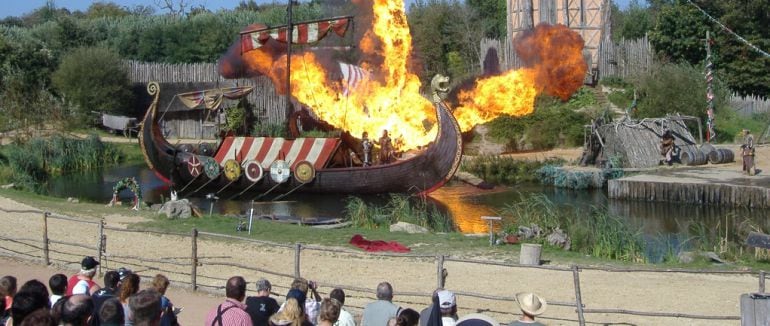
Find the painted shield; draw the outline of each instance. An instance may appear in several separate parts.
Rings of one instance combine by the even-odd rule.
[[[202,172],[203,171],[203,167],[201,162],[197,155],[192,155],[187,161],[187,169],[189,173],[193,178],[197,178]]]
[[[290,175],[290,170],[289,166],[285,161],[281,160],[276,160],[271,164],[270,169],[270,176],[273,181],[277,183],[283,183],[287,181]]]
[[[294,176],[297,181],[301,183],[307,183],[313,180],[315,176],[315,170],[313,166],[310,162],[306,161],[301,161],[296,164],[294,172]]]
[[[260,181],[263,177],[263,171],[259,162],[255,160],[246,160],[242,165],[246,178],[250,181],[254,183]]]
[[[220,173],[220,167],[217,161],[210,157],[200,156],[199,158],[202,162],[206,176],[210,179],[214,179],[218,177]]]
[[[241,175],[241,167],[239,163],[235,160],[233,159],[229,159],[225,161],[224,168],[224,172],[225,176],[228,180],[233,181],[237,180]]]

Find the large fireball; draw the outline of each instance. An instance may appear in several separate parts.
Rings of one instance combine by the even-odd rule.
[[[339,80],[339,64],[309,51],[292,55],[291,74],[292,96],[299,102],[311,109],[318,118],[355,136],[359,136],[365,131],[376,137],[387,129],[399,149],[406,150],[428,144],[436,137],[435,110],[433,104],[420,93],[422,86],[417,75],[409,69],[412,50],[411,37],[402,0],[361,0],[357,2],[362,8],[371,8],[371,24],[366,27],[358,47],[363,53],[363,59],[358,65],[367,71],[354,89],[346,89],[342,86],[345,81]],[[489,121],[502,114],[520,116],[533,112],[535,96],[543,92],[566,99],[580,87],[587,68],[582,58],[583,41],[578,34],[563,26],[538,25],[533,31],[521,34],[515,41],[515,48],[526,67],[476,81],[474,89],[462,92],[458,95],[459,104],[454,113],[464,132],[477,125]],[[285,45],[271,41],[258,49],[240,54],[239,46],[233,46],[220,63],[220,73],[225,77],[234,78],[237,70],[244,72],[246,76],[266,75],[272,79],[279,93],[285,93],[286,60]]]

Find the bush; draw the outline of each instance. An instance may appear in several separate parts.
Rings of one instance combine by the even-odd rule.
[[[488,123],[491,136],[499,141],[507,143],[510,150],[522,150],[519,141],[523,136],[530,147],[537,150],[551,149],[558,146],[578,146],[583,144],[583,127],[590,120],[586,114],[574,110],[585,105],[595,105],[596,101],[592,94],[588,94],[584,91],[577,93],[576,97],[565,103],[556,98],[548,96],[539,96],[536,102],[534,113],[521,117],[501,116]]]
[[[637,113],[639,118],[652,117],[662,117],[668,114],[680,113],[684,115],[694,116],[706,121],[706,103],[705,99],[706,89],[702,68],[686,64],[664,64],[655,67],[649,73],[636,77],[635,83],[638,88],[639,101]],[[727,110],[727,89],[715,78],[715,111],[721,112]]]
[[[538,175],[536,172],[542,167],[548,165],[553,165],[558,166],[562,165],[565,161],[561,159],[548,159],[542,162],[526,160],[517,160],[510,157],[500,156],[480,156],[473,159],[464,161],[460,168],[463,170],[478,176],[488,182],[497,184],[510,185],[521,183],[538,181]]]
[[[91,111],[102,111],[112,113],[121,114],[129,112],[132,107],[133,96],[131,92],[130,84],[127,74],[122,67],[121,61],[118,55],[110,50],[103,48],[83,47],[74,50],[64,56],[61,63],[52,76],[53,85],[74,107],[74,112],[77,120],[86,121]]]

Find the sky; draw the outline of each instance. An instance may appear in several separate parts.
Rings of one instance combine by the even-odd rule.
[[[0,18],[11,16],[21,16],[45,5],[46,0],[0,0]],[[213,11],[221,9],[231,9],[237,6],[240,0],[190,0],[191,5],[197,7],[201,5]],[[95,1],[77,0],[55,0],[56,6],[66,8],[72,11],[78,10],[85,11]],[[157,9],[155,0],[110,0],[118,5],[130,7],[137,5],[153,6]],[[613,0],[622,8],[626,8],[631,0]],[[255,0],[260,3],[287,2],[285,0]],[[415,0],[406,0],[410,3]]]

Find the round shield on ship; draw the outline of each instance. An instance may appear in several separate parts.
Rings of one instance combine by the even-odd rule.
[[[315,170],[313,166],[310,162],[306,161],[301,161],[296,164],[294,174],[296,180],[301,183],[307,183],[313,180],[315,176]]]
[[[235,160],[233,159],[227,159],[229,160],[225,161],[224,168],[224,173],[226,178],[231,181],[235,181],[236,180],[240,177],[241,173],[241,167],[239,163]]]
[[[273,181],[277,183],[283,183],[287,181],[290,175],[290,170],[289,166],[285,161],[281,160],[276,160],[271,164],[270,169],[270,176]]]
[[[187,161],[187,168],[188,172],[193,178],[197,178],[202,172],[203,171],[203,167],[201,162],[197,155],[192,155]]]
[[[260,181],[263,177],[263,171],[261,165],[258,161],[252,160],[246,160],[242,165],[246,178],[250,181],[254,183]]]
[[[198,145],[198,147],[197,151],[199,155],[210,156],[212,156],[214,154],[212,145],[211,145],[207,143],[202,143]]]
[[[210,179],[214,179],[218,177],[220,173],[220,167],[218,162],[214,158],[202,156],[198,158],[200,158],[203,164],[205,175]]]

